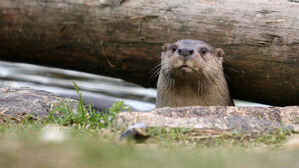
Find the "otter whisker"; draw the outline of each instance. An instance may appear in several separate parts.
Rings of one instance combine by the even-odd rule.
[[[151,75],[149,79],[149,81],[152,80],[158,76],[162,66],[168,63],[164,62],[161,62],[155,66],[151,71],[152,74]]]
[[[151,78],[152,78],[156,77],[159,73],[161,69],[161,67],[159,68],[156,70],[154,70],[156,71],[152,73]]]
[[[168,85],[172,88],[174,88],[175,82],[176,81],[172,78],[170,73],[168,71],[166,75]]]
[[[163,62],[159,62],[159,64],[158,62],[150,72],[153,72],[156,68],[160,68],[162,63]]]
[[[218,71],[218,69],[214,67],[209,64],[205,64],[209,67],[212,68],[217,71]],[[227,79],[231,81],[231,80],[222,70],[221,72]],[[212,58],[216,61],[218,61],[214,59],[216,58]]]

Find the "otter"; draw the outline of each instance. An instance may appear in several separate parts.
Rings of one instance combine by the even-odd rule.
[[[215,48],[204,42],[199,40],[183,39],[185,40],[180,40],[172,44],[165,44],[162,46],[161,59],[161,63],[157,85],[157,91],[156,108],[167,107],[197,106],[195,105],[204,106],[233,106],[234,104],[230,96],[229,90],[223,71],[222,62],[223,64],[224,51],[219,48]]]

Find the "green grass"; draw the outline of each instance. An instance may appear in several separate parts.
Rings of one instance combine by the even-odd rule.
[[[61,127],[68,130],[68,136],[62,141],[56,142],[46,141],[42,139],[43,128],[38,124],[34,123],[25,125],[13,123],[7,123],[9,124],[0,126],[0,165],[3,167],[58,167],[125,167],[129,168],[134,167],[207,167],[211,168],[216,167],[226,168],[237,167],[268,167],[275,168],[282,167],[295,168],[299,163],[299,148],[291,150],[281,147],[273,149],[266,146],[250,146],[245,147],[237,145],[223,145],[217,144],[211,145],[203,145],[193,144],[189,142],[184,145],[173,145],[166,146],[160,143],[166,143],[170,137],[169,143],[182,143],[185,139],[178,135],[171,135],[167,136],[168,131],[162,130],[155,130],[153,134],[159,136],[143,144],[138,144],[118,140],[120,132],[108,130],[104,128],[97,130],[93,129],[65,127]],[[180,129],[178,134],[183,133]]]
[[[285,143],[288,137],[294,136],[291,132],[279,130],[273,133],[247,134],[209,134],[196,129],[168,128],[148,128],[147,131],[152,137],[143,143],[139,144],[132,141],[121,141],[119,138],[125,128],[116,127],[115,122],[116,115],[122,110],[129,110],[129,107],[124,106],[124,102],[117,102],[107,111],[102,113],[98,113],[93,109],[91,105],[84,105],[77,85],[74,83],[76,90],[80,97],[77,109],[77,113],[73,113],[69,104],[61,102],[59,105],[55,106],[46,119],[35,119],[29,116],[21,122],[11,121],[0,125],[0,165],[3,167],[26,167],[30,168],[45,167],[49,168],[53,167],[57,168],[64,167],[126,167],[130,168],[139,167],[169,167],[173,168],[186,167],[204,167],[213,168],[219,167],[223,168],[242,167],[269,167],[273,168],[284,167],[292,168],[298,167],[299,163],[299,147],[290,149]],[[60,140],[54,140],[46,136],[51,128],[57,129],[65,136]]]
[[[272,132],[249,134],[231,133],[233,134],[223,134],[211,135],[206,133],[202,133],[201,130],[194,129],[170,128],[148,128],[147,130],[149,134],[153,136],[155,140],[151,140],[151,141],[167,147],[178,146],[182,146],[205,147],[242,147],[247,148],[263,146],[267,145],[271,149],[278,148],[285,142],[288,136],[292,135],[292,133],[288,131],[284,130],[277,130],[276,132]]]
[[[70,104],[64,102],[60,102],[60,105],[56,106],[55,105],[53,109],[49,114],[49,116],[42,122],[48,123],[52,123],[65,126],[69,126],[79,128],[89,128],[98,129],[103,128],[110,127],[118,113],[123,110],[130,110],[130,107],[126,106],[125,106],[123,101],[121,101],[114,103],[112,107],[107,111],[99,113],[94,109],[93,109],[91,104],[85,105],[83,104],[82,93],[79,92],[79,88],[75,82],[73,82],[76,91],[79,96],[79,99],[77,107],[77,113],[73,112],[71,107]]]

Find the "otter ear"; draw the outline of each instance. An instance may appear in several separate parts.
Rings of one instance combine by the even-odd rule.
[[[215,51],[217,56],[221,58],[225,57],[224,56],[224,51],[220,48],[216,48]]]
[[[163,44],[163,46],[161,48],[162,52],[164,52],[169,48],[171,44]]]

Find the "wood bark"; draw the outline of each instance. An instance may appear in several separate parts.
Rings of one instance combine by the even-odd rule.
[[[155,87],[155,79],[150,80],[151,71],[160,59],[160,48],[163,43],[167,43],[186,38],[203,40],[216,47],[222,48],[226,53],[224,65],[233,97],[276,105],[293,105],[299,103],[299,59],[298,55],[299,49],[299,3],[285,0],[253,0],[249,1],[231,0],[222,1],[208,0],[178,0],[174,1],[156,0],[141,0],[137,1],[127,0],[0,0],[0,59],[11,61],[25,62],[71,69],[116,77],[139,84],[146,87]]]

